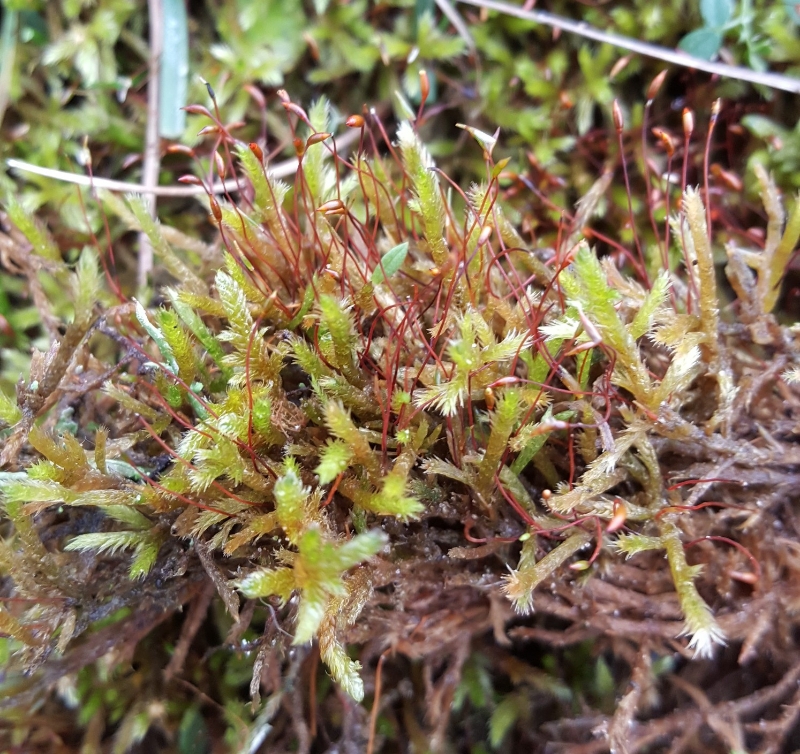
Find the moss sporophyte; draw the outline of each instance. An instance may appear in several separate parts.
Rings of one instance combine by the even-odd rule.
[[[4,424],[2,508],[13,525],[0,543],[0,562],[17,596],[39,600],[28,608],[0,611],[0,626],[25,667],[41,669],[19,698],[53,684],[52,668],[98,659],[80,643],[74,655],[69,647],[103,619],[147,595],[165,611],[184,603],[210,578],[234,622],[278,615],[295,646],[315,641],[332,678],[356,701],[365,696],[360,667],[345,644],[376,638],[413,656],[435,651],[448,637],[420,629],[420,594],[401,595],[410,569],[439,585],[445,573],[454,615],[504,594],[520,615],[534,611],[541,583],[577,590],[618,570],[621,559],[652,552],[670,573],[689,648],[707,658],[726,637],[712,610],[725,577],[758,590],[758,555],[733,539],[717,536],[702,491],[673,482],[700,456],[725,467],[724,480],[774,459],[757,438],[734,435],[750,383],[741,379],[751,357],[724,335],[716,237],[701,192],[686,186],[666,239],[655,234],[638,257],[617,241],[601,256],[582,235],[611,183],[606,173],[578,206],[579,221],[544,255],[522,236],[506,194],[525,185],[491,157],[495,138],[468,127],[485,159],[485,180],[462,191],[437,170],[412,121],[400,123],[393,143],[376,117],[352,116],[346,123],[361,132],[357,149],[345,156],[336,149],[331,107],[321,98],[308,111],[284,98],[299,165],[292,184],[273,178],[259,146],[239,143],[216,121],[222,142],[215,159],[220,175],[240,176],[238,199],[208,197],[210,216],[222,242],[221,265],[210,280],[177,252],[181,235],[151,219],[140,197],[101,196],[104,209],[147,237],[174,282],[160,291],[161,308],[128,298],[103,280],[99,251],[86,246],[72,268],[63,263],[48,234],[17,204],[7,208],[45,274],[71,286],[75,313],[47,353],[35,353],[30,377],[0,401]],[[758,175],[769,219],[763,251],[726,245],[726,272],[737,297],[736,334],[781,353],[787,381],[800,371],[795,335],[772,316],[783,271],[800,235],[800,202],[795,201],[787,222],[775,186],[764,171]],[[725,572],[698,590],[702,562],[690,562],[687,546],[702,540],[706,559],[725,549]],[[476,560],[498,557],[508,569],[502,579],[482,579]],[[58,413],[69,405],[79,413],[75,431],[55,430]],[[134,642],[143,635],[126,623],[119,634]],[[750,509],[741,536],[758,522]],[[91,581],[100,572],[114,590]]]

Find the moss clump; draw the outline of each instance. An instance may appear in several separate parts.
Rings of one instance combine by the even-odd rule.
[[[485,151],[487,182],[451,199],[412,124],[399,126],[399,148],[342,158],[328,145],[333,127],[324,100],[306,112],[286,101],[301,163],[292,187],[273,179],[257,145],[232,144],[249,185],[237,203],[208,200],[225,249],[212,283],[191,271],[136,202],[109,199],[106,206],[146,233],[176,279],[159,310],[134,301],[97,307],[101,284],[96,254],[85,250],[73,271],[57,268],[74,283],[75,314],[60,342],[34,359],[34,373],[0,404],[8,429],[2,460],[12,469],[0,479],[8,528],[0,552],[8,597],[31,606],[1,613],[9,657],[30,674],[9,700],[19,705],[50,689],[58,675],[89,666],[114,647],[101,622],[117,619],[120,646],[128,651],[170,612],[189,600],[197,611],[174,648],[180,665],[216,592],[227,611],[230,645],[257,626],[251,693],[257,699],[268,659],[278,668],[280,653],[316,640],[320,657],[336,683],[358,702],[365,697],[360,665],[345,650],[348,641],[426,658],[492,625],[503,641],[502,592],[521,615],[538,606],[536,587],[546,581],[570,595],[620,578],[623,557],[656,550],[666,556],[676,600],[668,642],[689,633],[689,647],[705,658],[738,629],[723,629],[715,615],[732,611],[721,585],[726,579],[763,589],[744,544],[718,534],[698,494],[685,500],[666,474],[718,481],[712,469],[724,466],[726,483],[746,480],[755,463],[775,463],[774,452],[736,428],[753,393],[742,376],[749,359],[742,340],[751,330],[788,365],[799,359],[791,331],[773,320],[774,288],[797,234],[794,212],[784,231],[776,189],[763,177],[765,201],[773,221],[765,255],[727,247],[733,286],[743,294],[740,341],[724,335],[714,257],[700,194],[687,188],[673,235],[682,262],[644,282],[627,276],[579,236],[552,252],[548,264],[528,248],[505,214],[498,166]],[[739,561],[707,567],[714,577],[698,588],[701,566],[689,562],[684,548],[701,541],[734,544]],[[497,555],[512,572],[486,580],[463,562]],[[298,669],[288,654],[285,675],[266,708],[288,703]],[[113,339],[120,367],[109,367],[93,354],[101,337]],[[605,176],[580,209],[588,219],[609,182]],[[19,227],[37,253],[40,229],[30,219]],[[142,698],[129,700],[126,721],[142,725]],[[55,422],[60,410],[82,410],[75,426]],[[705,460],[702,470],[685,459],[686,448]],[[298,739],[307,750],[309,732],[297,721]],[[434,606],[420,595],[435,584]]]

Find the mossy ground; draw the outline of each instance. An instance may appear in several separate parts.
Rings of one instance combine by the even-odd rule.
[[[41,321],[12,331],[42,345],[4,400],[2,594],[4,733],[10,751],[676,751],[789,751],[798,746],[800,532],[797,527],[798,336],[788,313],[794,293],[787,269],[800,229],[797,200],[781,196],[764,169],[748,172],[731,154],[741,113],[765,106],[748,97],[710,110],[718,128],[706,149],[707,117],[671,114],[658,93],[648,117],[665,135],[649,138],[609,106],[606,128],[577,129],[575,159],[543,165],[533,151],[509,153],[471,118],[446,173],[436,172],[426,145],[456,122],[425,101],[414,124],[369,113],[348,118],[279,94],[270,127],[293,142],[302,166],[282,184],[270,177],[265,142],[248,147],[214,117],[213,179],[239,175],[243,190],[209,201],[190,221],[167,212],[157,227],[138,200],[86,197],[86,224],[108,218],[111,237],[62,232],[52,207],[42,209],[52,235],[19,203],[7,200],[1,248],[12,300],[29,302]],[[135,262],[115,253],[130,229],[146,234],[157,254],[152,286],[132,297]],[[330,145],[348,131],[359,138],[335,154]],[[455,111],[464,101],[446,89],[437,95]],[[743,196],[735,170],[758,191]],[[411,69],[422,93],[431,84]]]

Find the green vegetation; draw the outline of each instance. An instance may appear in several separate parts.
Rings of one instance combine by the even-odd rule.
[[[609,77],[617,52],[570,39],[532,59],[502,46],[507,34],[547,35],[499,15],[468,24],[481,66],[450,82],[470,48],[427,3],[279,5],[245,1],[207,5],[217,30],[193,29],[210,89],[195,87],[182,147],[164,155],[162,182],[201,187],[236,177],[236,186],[171,201],[155,221],[143,196],[99,191],[92,195],[38,178],[18,197],[6,176],[0,309],[7,327],[0,395],[0,634],[0,730],[14,751],[151,751],[538,751],[555,742],[635,751],[685,738],[688,749],[709,736],[720,751],[789,746],[796,724],[780,708],[793,703],[797,677],[796,434],[800,353],[790,315],[792,258],[800,237],[800,197],[781,195],[792,177],[771,173],[756,139],[732,166],[713,144],[723,119],[730,132],[736,107],[708,103],[708,125],[690,110],[638,138],[659,105],[665,77],[641,83],[642,61],[630,60]],[[122,149],[139,149],[142,133],[121,130],[120,88],[133,55],[146,60],[142,22],[133,3],[21,8],[14,22],[43,34],[41,66],[19,66],[7,117],[32,120],[13,154],[63,168],[52,122],[42,117],[54,92],[82,100],[65,119],[88,135],[103,167],[123,165]],[[702,19],[720,38],[734,18],[741,35],[729,52],[749,65],[787,51],[744,36],[749,16],[793,22],[789,6],[742,8],[705,3]],[[682,5],[631,2],[610,11],[619,31],[659,7],[665,45],[685,34]],[[132,234],[146,240],[156,256],[152,277],[136,289]],[[361,108],[359,98],[395,91],[395,112]],[[778,107],[743,121],[751,130],[782,118]],[[323,83],[342,100],[298,99]],[[280,151],[288,143],[298,163],[284,173]],[[752,195],[735,188],[746,159]],[[257,85],[281,89],[268,108]]]

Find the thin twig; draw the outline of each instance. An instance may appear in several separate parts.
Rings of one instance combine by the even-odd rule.
[[[381,695],[382,671],[383,666],[387,653],[391,650],[387,649],[380,655],[376,669],[374,699],[370,715],[369,734],[367,749],[367,754],[371,754],[374,750],[376,729]]]
[[[714,74],[794,93],[800,93],[800,79],[777,73],[755,71],[748,68],[704,60],[681,51],[651,44],[616,34],[604,32],[586,23],[563,18],[543,11],[527,10],[500,0],[455,0],[460,3],[496,11],[525,20],[538,23],[570,33],[680,66],[692,68]]]
[[[204,195],[208,192],[205,187],[198,185],[172,186],[159,186],[149,187],[142,184],[70,172],[38,166],[27,162],[15,159],[9,159],[5,162],[11,169],[77,185],[118,192],[124,192],[173,198],[181,198]],[[292,175],[297,169],[298,161],[293,158],[277,165],[268,171],[271,176],[278,179]],[[224,182],[217,182],[210,187],[210,192],[217,195],[236,192],[241,186],[241,181],[230,179]]]
[[[444,15],[451,23],[458,33],[466,43],[471,52],[476,50],[475,43],[469,31],[469,27],[454,8],[450,0],[435,0],[436,4]]]
[[[636,663],[634,667],[628,689],[623,697],[619,701],[607,729],[607,737],[611,751],[617,751],[623,754],[628,754],[627,742],[639,705],[642,694],[646,692],[651,672],[650,649],[646,641],[640,648]]]
[[[290,698],[286,700],[288,705],[289,713],[297,741],[297,750],[299,754],[307,754],[310,750],[312,741],[309,729],[303,714],[303,706],[302,685],[296,680],[292,685]],[[305,659],[305,655],[300,655],[301,660],[298,665]]]
[[[151,189],[157,185],[160,166],[159,110],[159,94],[161,58],[163,49],[162,6],[161,0],[148,0],[149,30],[150,45],[149,76],[147,90],[147,115],[142,175],[143,186]],[[137,285],[140,290],[146,286],[148,277],[153,267],[153,248],[145,232],[139,232],[139,252],[137,272]],[[145,199],[150,214],[155,220],[157,196],[149,191]]]
[[[182,671],[186,659],[192,642],[196,636],[207,614],[216,591],[212,582],[208,581],[201,592],[192,602],[186,619],[183,624],[179,638],[172,656],[164,672],[164,678],[167,682]]]
[[[11,169],[77,185],[112,191],[154,195],[163,197],[176,198],[204,195],[209,192],[216,195],[236,192],[242,187],[241,179],[231,179],[213,184],[210,189],[197,185],[173,186],[146,186],[142,184],[99,177],[47,168],[12,158],[5,162]],[[274,179],[283,179],[295,174],[298,167],[298,159],[292,158],[268,167],[269,176]],[[336,151],[340,154],[352,146],[359,139],[360,131],[352,129],[336,140]]]

